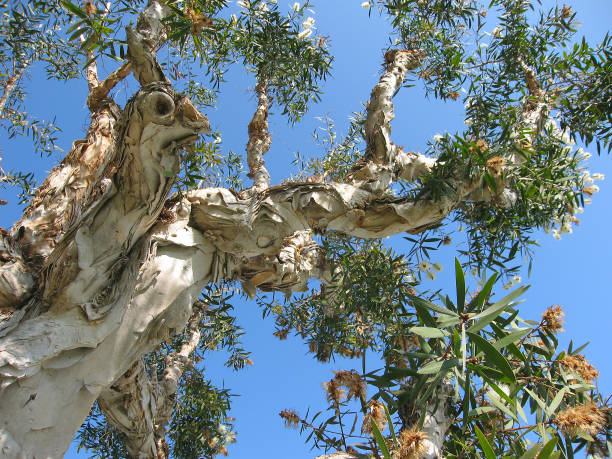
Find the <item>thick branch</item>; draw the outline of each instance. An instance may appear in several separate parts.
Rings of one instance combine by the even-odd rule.
[[[0,228],[0,333],[5,330],[5,323],[14,313],[16,308],[23,304],[31,295],[35,285],[35,277],[27,265],[24,259],[19,246],[15,244],[12,238],[4,229]]]
[[[268,115],[269,101],[267,93],[267,85],[265,81],[259,81],[255,88],[258,98],[257,108],[248,126],[248,132],[249,138],[246,149],[249,172],[248,177],[253,179],[252,191],[261,191],[270,186],[270,176],[265,166],[263,155],[270,149],[271,139],[268,129]]]
[[[348,180],[356,184],[367,181],[374,182],[369,185],[374,189],[386,190],[395,177],[398,156],[403,156],[399,162],[415,164],[416,154],[410,154],[408,159],[400,147],[391,142],[391,122],[394,118],[392,97],[399,88],[406,77],[408,71],[417,68],[420,64],[423,56],[420,52],[411,50],[391,50],[386,55],[387,69],[373,89],[367,107],[367,116],[365,126],[366,153],[364,158],[355,165],[355,169]],[[427,161],[418,161],[422,167]]]
[[[129,27],[126,29],[127,35],[129,59],[133,65],[134,77],[143,85],[157,81],[168,82],[156,58],[156,52],[158,48],[166,39],[166,32],[162,20],[170,14],[170,8],[157,0],[150,0],[149,4],[146,9],[142,12],[139,18],[135,30]]]
[[[328,264],[323,249],[313,240],[311,231],[298,231],[284,239],[277,255],[262,255],[249,259],[234,269],[233,277],[243,281],[242,286],[246,293],[253,299],[258,288],[264,291],[283,291],[287,297],[293,292],[302,292],[307,290],[309,278],[316,278],[321,280],[324,285],[333,285],[333,274]],[[260,237],[257,244],[261,245],[272,242],[271,240],[264,241],[264,237]]]
[[[95,322],[90,321],[76,308],[51,311],[26,320],[0,340],[0,446],[10,445],[18,458],[21,453],[27,457],[62,457],[75,433],[100,393],[125,374],[135,361],[174,334],[183,330],[192,312],[192,307],[206,282],[215,281],[225,272],[226,260],[199,232],[188,227],[189,204],[180,202],[172,212],[175,223],[161,225],[134,250],[129,253],[121,274],[115,281],[117,292],[108,308],[108,313]],[[170,388],[176,374],[172,373],[162,385]],[[140,407],[147,401],[142,397]]]
[[[170,420],[175,404],[179,381],[183,374],[185,368],[189,363],[189,357],[196,349],[201,337],[200,324],[202,314],[200,309],[195,309],[191,316],[187,325],[189,337],[179,351],[169,354],[165,359],[164,375],[158,379],[156,368],[147,370],[143,361],[139,359],[131,368],[107,389],[103,391],[98,399],[99,405],[109,421],[127,436],[127,448],[131,456],[142,458],[152,457],[161,458],[165,457],[165,435],[166,427]]]
[[[242,199],[228,190],[216,188],[192,191],[188,196],[193,207],[191,224],[204,232],[223,251],[247,257],[263,254],[276,255],[281,247],[284,239],[298,231],[310,230],[321,231],[329,230],[357,237],[368,238],[379,238],[403,232],[417,233],[445,218],[473,190],[473,186],[466,186],[453,197],[444,196],[437,200],[425,197],[418,200],[385,196],[351,185],[338,183],[295,183],[272,187],[249,200]]]

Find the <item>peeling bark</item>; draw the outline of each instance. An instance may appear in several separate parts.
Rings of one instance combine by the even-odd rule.
[[[258,101],[257,108],[248,126],[248,134],[249,138],[246,149],[247,155],[247,161],[249,169],[249,178],[253,179],[253,186],[251,190],[256,191],[262,191],[270,186],[270,176],[265,166],[263,155],[270,149],[271,139],[268,129],[268,115],[269,101],[267,93],[267,85],[265,81],[260,81],[256,86],[255,90],[258,96]]]
[[[98,398],[99,405],[109,421],[126,435],[127,441],[126,447],[132,457],[144,458],[155,457],[160,459],[166,457],[165,439],[166,427],[170,420],[175,403],[179,380],[189,362],[190,355],[196,350],[202,332],[198,329],[202,315],[200,309],[195,309],[190,318],[187,326],[191,335],[178,352],[171,353],[165,358],[163,376],[158,379],[155,367],[148,373],[142,360],[138,360],[131,368],[108,388],[103,391]]]

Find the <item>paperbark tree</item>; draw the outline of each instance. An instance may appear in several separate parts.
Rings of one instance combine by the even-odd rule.
[[[263,158],[271,143],[267,120],[271,100],[286,104],[290,116],[298,116],[316,89],[311,80],[325,76],[329,64],[323,37],[310,39],[312,24],[306,19],[299,34],[295,23],[308,5],[296,6],[289,22],[281,22],[276,2],[243,2],[241,18],[221,19],[225,2],[149,2],[140,12],[135,26],[126,28],[127,52],[124,63],[101,82],[98,77],[96,52],[111,49],[112,3],[98,10],[91,1],[81,8],[67,1],[62,4],[74,16],[73,37],[82,36],[91,115],[87,138],[76,141],[60,165],[52,170],[11,230],[2,232],[0,279],[0,450],[5,457],[61,457],[96,400],[109,423],[122,432],[128,454],[134,457],[168,457],[170,448],[165,439],[181,379],[200,340],[204,306],[198,299],[205,286],[226,280],[239,281],[248,296],[260,291],[304,292],[309,278],[318,278],[325,288],[309,302],[328,317],[365,324],[363,313],[352,313],[345,287],[351,273],[338,261],[354,255],[322,245],[313,237],[374,239],[405,232],[416,235],[438,226],[452,214],[469,225],[473,253],[465,260],[482,269],[503,253],[515,255],[531,229],[557,224],[566,231],[583,196],[597,191],[586,184],[581,155],[575,154],[568,135],[609,144],[609,40],[597,49],[584,48],[561,60],[546,48],[553,40],[568,40],[573,12],[555,9],[540,21],[538,33],[522,36],[527,28],[526,2],[498,1],[503,32],[494,32],[491,54],[485,56],[480,46],[469,58],[454,50],[465,32],[485,16],[469,2],[379,2],[398,35],[398,46],[386,52],[381,78],[371,93],[362,127],[365,153],[346,162],[337,148],[310,178],[272,186]],[[464,418],[476,405],[465,371],[507,383],[516,397],[522,370],[497,351],[547,327],[548,321],[519,336],[506,330],[516,295],[493,307],[487,301],[495,278],[465,307],[465,287],[459,288],[456,306],[437,306],[415,295],[415,283],[405,282],[415,309],[408,324],[427,357],[418,363],[432,379],[423,410],[397,402],[405,437],[415,424],[412,441],[385,446],[379,431],[381,403],[363,401],[367,432],[374,433],[371,450],[390,448],[397,457],[438,457],[444,453],[450,427],[459,418],[450,369],[463,370]],[[239,192],[223,187],[193,187],[173,194],[189,149],[211,128],[208,119],[188,98],[174,90],[156,55],[161,46],[184,46],[189,39],[211,69],[226,57],[220,49],[238,50],[257,76],[257,108],[249,125],[246,158],[253,185]],[[411,152],[392,142],[393,97],[410,75],[420,76],[440,97],[455,99],[464,77],[482,81],[468,99],[469,129],[464,135],[436,138],[430,155]],[[552,426],[559,410],[584,405],[589,382],[583,376],[573,387],[557,386],[542,425]],[[122,109],[108,93],[131,72],[141,86]],[[149,368],[143,358],[179,333],[184,337],[178,346],[164,356],[163,368]],[[419,393],[416,367],[399,378],[403,388]],[[331,404],[340,412],[340,399],[329,387],[351,384],[339,376],[327,387]],[[586,430],[594,437],[603,429],[605,408],[593,407],[597,429]],[[499,322],[491,345],[478,333],[494,319]],[[334,350],[317,341],[314,351],[320,359],[328,359]],[[486,374],[477,373],[483,351],[493,368]],[[3,86],[7,95],[21,74],[19,69]],[[434,340],[453,337],[441,354],[432,359],[441,343]],[[301,327],[290,318],[278,316],[288,329]],[[389,263],[405,276],[415,267]],[[594,92],[605,99],[600,106],[587,102]],[[289,83],[305,73],[309,75],[296,90]],[[352,350],[368,348],[366,332]],[[488,458],[494,449],[477,435]],[[349,449],[344,440],[326,446]],[[235,33],[224,43],[221,29]],[[506,84],[497,92],[494,77]],[[205,47],[200,36],[207,37],[212,50]],[[482,318],[481,328],[467,328]],[[393,183],[402,183],[405,190],[398,192]]]

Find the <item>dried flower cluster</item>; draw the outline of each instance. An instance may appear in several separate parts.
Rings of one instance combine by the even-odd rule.
[[[381,431],[386,427],[387,421],[384,405],[380,402],[375,400],[371,400],[368,405],[368,413],[364,416],[364,420],[361,431],[363,433],[372,434],[372,428],[371,421],[373,421]]]
[[[354,370],[349,371],[340,371],[335,373],[335,378],[342,386],[346,387],[349,391],[347,398],[349,400],[353,397],[363,399],[365,399],[366,395],[366,384],[361,375]]]
[[[289,332],[289,329],[279,329],[273,333],[273,336],[277,337],[280,340],[286,340]]]
[[[323,385],[327,394],[327,401],[337,406],[340,402],[342,398],[346,396],[348,401],[353,397],[363,399],[366,397],[366,385],[361,375],[354,370],[348,371],[344,370],[336,372],[334,378],[328,382],[322,384]],[[348,395],[346,395],[346,391],[340,387],[346,387],[348,390]]]
[[[562,307],[559,305],[553,305],[546,309],[542,316],[542,328],[547,331],[552,333],[556,333],[562,331],[563,322],[563,318],[565,315],[562,311]]]
[[[336,406],[338,406],[341,400],[346,394],[345,390],[341,389],[341,383],[336,379],[334,378],[328,382],[323,383],[323,386],[327,394],[327,401],[334,404]]]
[[[291,410],[284,410],[279,413],[280,417],[284,419],[284,423],[286,427],[288,427],[297,428],[299,424],[300,420],[300,418],[296,412]]]
[[[582,379],[586,382],[591,383],[598,377],[599,373],[594,366],[588,363],[588,362],[581,353],[576,355],[566,355],[560,360],[560,364],[565,368],[569,370],[579,374]]]
[[[425,441],[428,438],[425,432],[409,429],[405,429],[400,432],[398,437],[399,447],[396,454],[394,455],[394,459],[418,459],[428,453],[428,447]]]
[[[603,413],[595,403],[591,402],[590,402],[567,409],[559,413],[553,421],[558,427],[566,433],[572,436],[576,435],[580,432],[585,432],[591,435],[595,435],[601,431],[605,423],[605,417]]]
[[[362,353],[361,349],[357,348],[341,347],[343,348],[339,349],[339,353],[343,356],[349,358],[356,358],[361,357]]]

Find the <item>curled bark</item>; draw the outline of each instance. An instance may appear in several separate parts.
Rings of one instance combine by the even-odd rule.
[[[169,83],[162,70],[156,58],[156,52],[158,48],[166,39],[166,32],[162,20],[169,15],[171,11],[169,7],[157,0],[150,0],[148,6],[140,15],[135,29],[127,27],[128,57],[133,66],[134,77],[143,85],[154,82],[162,82]]]
[[[349,182],[358,185],[368,181],[371,188],[380,191],[386,190],[395,178],[398,172],[404,171],[405,178],[416,179],[415,172],[421,174],[427,171],[431,164],[431,160],[421,155],[403,153],[401,147],[394,144],[391,140],[391,122],[394,117],[392,98],[405,79],[408,71],[416,69],[420,64],[423,57],[420,52],[411,50],[391,50],[385,56],[387,67],[377,85],[373,88],[370,99],[367,105],[367,116],[365,126],[366,152],[364,158],[356,164],[349,178]],[[411,169],[411,173],[406,172]]]
[[[141,358],[123,375],[108,388],[102,391],[98,399],[99,405],[109,421],[126,435],[128,451],[132,457],[145,458],[153,457],[160,458],[166,457],[165,432],[174,408],[179,381],[185,369],[189,364],[189,357],[195,351],[201,336],[199,327],[202,314],[199,309],[194,309],[188,323],[189,338],[181,347],[179,351],[169,354],[166,358],[162,377],[158,378],[156,368],[147,370]]]
[[[249,172],[248,177],[253,179],[253,184],[252,191],[262,191],[270,186],[270,176],[265,166],[263,155],[270,149],[271,139],[268,129],[268,115],[269,101],[267,93],[267,85],[265,81],[259,81],[255,88],[258,98],[257,108],[248,126],[248,132],[249,138],[246,149]]]

